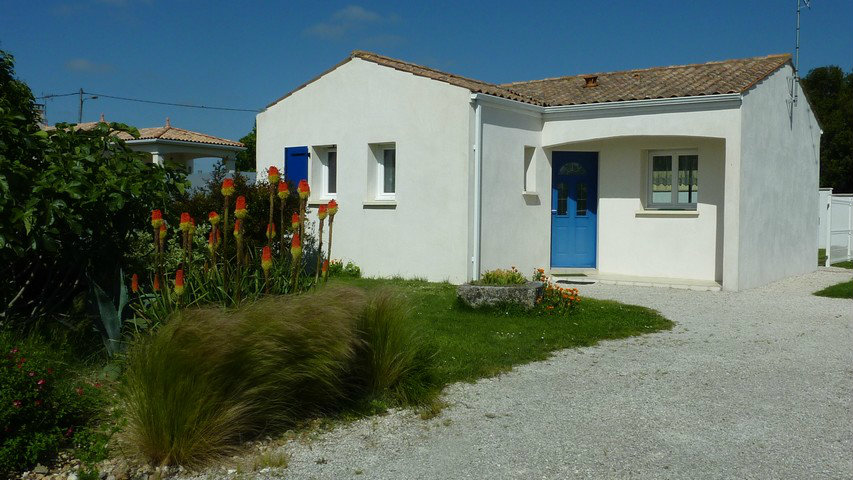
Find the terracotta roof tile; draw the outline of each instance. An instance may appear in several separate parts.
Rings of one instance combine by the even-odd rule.
[[[530,96],[522,94],[507,86],[502,86],[447,73],[424,66],[391,58],[365,51],[356,50],[352,52],[351,58],[358,58],[406,72],[447,83],[467,89],[474,93],[481,93],[538,105],[544,105],[541,101]]]
[[[651,68],[586,75],[579,75],[503,84],[494,84],[459,76],[420,65],[356,49],[348,58],[268,105],[270,107],[352,59],[357,58],[408,73],[465,88],[474,93],[481,93],[540,106],[551,106],[719,94],[744,92],[790,61],[790,54],[711,62],[699,64]],[[596,77],[597,86],[585,87],[585,77]]]
[[[126,141],[153,139],[158,139],[227,146],[240,147],[245,147],[242,143],[201,133],[175,127],[168,124],[166,126],[145,128],[138,129],[140,136],[137,140],[125,132],[116,132],[116,136]],[[99,122],[86,122],[75,125],[75,129],[86,131],[92,130],[97,126]],[[49,131],[56,127],[51,126],[46,126],[42,129]]]
[[[500,85],[529,97],[538,98],[550,106],[678,97],[736,93],[743,93],[786,63],[790,61],[790,55],[784,54],[688,65],[650,68],[616,72],[581,75],[511,83]],[[597,86],[587,87],[585,78],[596,77]]]
[[[239,147],[244,147],[242,143],[180,128],[169,126],[161,126],[163,127],[139,128],[140,137],[136,139],[124,132],[120,132],[118,136],[126,141],[133,140],[157,139],[197,143],[221,145]]]

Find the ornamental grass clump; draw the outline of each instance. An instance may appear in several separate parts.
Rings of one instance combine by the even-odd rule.
[[[128,353],[127,370],[121,396],[128,423],[126,441],[154,463],[195,466],[232,451],[237,443],[260,433],[274,431],[308,415],[330,411],[346,397],[344,380],[351,368],[359,341],[356,322],[367,303],[364,293],[357,289],[336,287],[294,297],[272,296],[240,309],[203,308],[186,310],[151,336],[138,342]]]
[[[128,351],[126,376],[119,392],[127,424],[122,441],[155,464],[179,464],[194,467],[235,451],[241,443],[263,434],[268,436],[312,416],[333,413],[345,407],[377,401],[394,405],[424,404],[438,392],[433,349],[413,322],[405,298],[386,290],[369,294],[352,287],[331,286],[297,296],[268,296],[235,310],[215,307],[185,309],[152,335],[143,337]]]
[[[410,308],[404,298],[390,290],[380,290],[372,295],[358,319],[357,327],[359,338],[354,371],[356,380],[367,397],[386,397],[397,404],[422,404],[429,400],[436,391],[438,383],[434,368],[435,352],[422,333],[411,320]]]

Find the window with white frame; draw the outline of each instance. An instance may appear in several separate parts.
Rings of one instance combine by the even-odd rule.
[[[697,150],[668,150],[666,151],[650,151],[648,157],[648,192],[647,207],[655,209],[695,209],[698,202],[698,172],[699,158]]]

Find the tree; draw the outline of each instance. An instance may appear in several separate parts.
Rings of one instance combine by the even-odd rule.
[[[801,80],[802,87],[822,127],[820,182],[821,187],[832,187],[836,193],[853,193],[853,71],[845,74],[839,66],[826,66],[813,69]]]
[[[240,142],[244,144],[247,150],[238,153],[236,159],[236,170],[247,172],[256,170],[256,125],[254,125],[252,130],[245,136],[240,139]]]
[[[81,130],[62,123],[49,131],[39,128],[32,93],[27,85],[14,77],[12,55],[0,50],[0,324],[12,316],[37,322],[39,316],[65,313],[73,299],[89,291],[94,281],[108,291],[118,284],[118,272],[141,259],[130,258],[127,246],[128,239],[136,230],[149,228],[149,213],[152,208],[165,209],[184,186],[184,174],[171,168],[145,163],[144,154],[132,151],[114,133],[124,131],[138,137],[137,129],[122,124],[102,122],[90,130]]]

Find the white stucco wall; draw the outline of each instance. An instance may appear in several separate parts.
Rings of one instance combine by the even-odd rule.
[[[820,131],[803,93],[799,91],[799,101],[793,109],[793,117],[789,117],[789,79],[793,73],[791,67],[786,65],[744,94],[742,110],[742,129],[740,231],[738,289],[744,289],[762,285],[787,276],[816,270],[815,256],[818,248],[815,230],[818,224],[817,208],[819,199],[815,193],[818,189]]]
[[[599,151],[599,192],[597,266],[600,273],[639,276],[722,281],[724,268],[724,211],[726,207],[726,177],[729,164],[735,172],[739,156],[740,116],[737,108],[696,111],[668,111],[620,116],[558,116],[545,114],[545,120],[523,113],[487,107],[484,114],[483,213],[482,265],[484,270],[514,265],[527,272],[537,267],[548,267],[550,262],[551,150]],[[645,155],[647,150],[689,148],[699,151],[700,202],[697,216],[685,217],[643,216],[636,213],[642,210],[645,196]],[[522,195],[524,145],[536,145],[536,196]],[[734,210],[736,219],[736,203],[727,206]],[[736,237],[728,240],[736,245]]]
[[[470,264],[469,219],[470,120],[471,109],[468,90],[406,73],[359,59],[352,59],[258,115],[257,164],[260,172],[274,164],[282,169],[285,146],[337,146],[339,212],[335,219],[333,257],[353,261],[369,276],[423,277],[435,281],[465,282]],[[373,198],[368,187],[369,144],[396,142],[396,207],[368,205]],[[318,159],[313,155],[309,162],[309,181],[312,185],[312,201],[326,201],[319,197],[319,181],[311,164]]]

